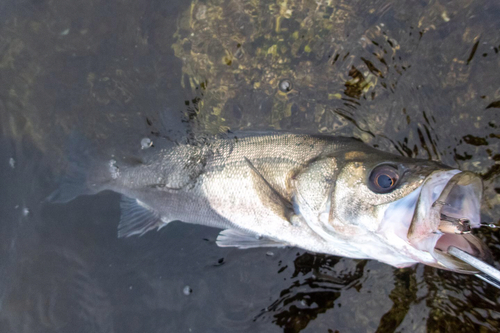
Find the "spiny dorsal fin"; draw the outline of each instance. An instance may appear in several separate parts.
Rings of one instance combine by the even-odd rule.
[[[261,201],[270,207],[272,211],[281,216],[286,220],[290,221],[295,214],[292,203],[283,197],[278,191],[274,189],[271,185],[262,175],[250,161],[249,159],[245,157],[245,160],[250,167],[253,181],[254,188],[258,194]]]
[[[167,224],[167,223],[161,220],[160,214],[139,200],[123,196],[120,204],[121,210],[121,217],[118,228],[118,237],[128,237],[134,235],[141,235],[153,229],[157,228],[159,229]]]
[[[219,233],[217,238],[216,243],[219,247],[236,247],[241,249],[245,249],[261,247],[284,247],[288,245],[288,244],[273,240],[269,238],[258,236],[254,234],[250,234],[246,232],[236,229],[226,229]]]

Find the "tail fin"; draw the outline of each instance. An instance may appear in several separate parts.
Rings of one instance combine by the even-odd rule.
[[[62,178],[60,182],[60,187],[49,195],[46,200],[53,203],[65,203],[70,201],[81,195],[92,194],[98,193],[104,189],[104,184],[112,178],[111,173],[116,166],[110,161],[108,169],[106,164],[99,160],[97,154],[97,149],[94,149],[86,138],[80,135],[72,134],[69,139],[67,159],[68,164],[67,173]]]

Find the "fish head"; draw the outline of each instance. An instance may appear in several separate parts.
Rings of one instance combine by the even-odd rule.
[[[339,252],[352,257],[376,259],[397,267],[405,267],[418,262],[440,268],[463,273],[477,273],[476,269],[447,253],[449,246],[455,246],[487,262],[492,262],[492,256],[485,244],[478,238],[470,233],[471,229],[480,227],[480,206],[482,191],[482,182],[480,177],[470,172],[463,172],[432,161],[412,159],[370,149],[361,149],[357,151],[350,151],[340,156],[327,156],[317,160],[306,168],[297,179],[296,204],[307,224],[324,239],[339,248]]]

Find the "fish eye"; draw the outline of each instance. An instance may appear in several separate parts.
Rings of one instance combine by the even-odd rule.
[[[372,170],[368,180],[368,185],[371,190],[376,193],[388,193],[395,189],[398,183],[399,178],[399,174],[397,169],[390,165],[379,165]]]

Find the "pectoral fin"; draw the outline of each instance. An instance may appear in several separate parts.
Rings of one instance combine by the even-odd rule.
[[[273,212],[282,217],[289,222],[295,214],[292,203],[283,197],[279,192],[275,190],[272,186],[262,175],[257,169],[250,161],[249,159],[245,157],[245,161],[246,161],[250,169],[254,188],[260,199],[264,204],[270,208]]]
[[[153,229],[157,228],[159,229],[168,223],[162,220],[160,214],[139,200],[123,196],[120,204],[121,210],[121,217],[118,229],[118,237],[128,237],[134,235],[141,235]]]
[[[236,247],[241,249],[245,249],[261,247],[284,247],[288,245],[288,244],[253,234],[250,234],[240,230],[236,229],[227,229],[220,232],[218,236],[216,242],[219,247]]]

